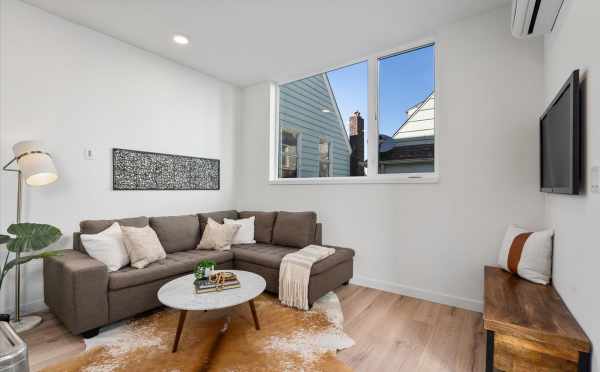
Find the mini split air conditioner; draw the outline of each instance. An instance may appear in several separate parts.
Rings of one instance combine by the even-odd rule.
[[[554,27],[560,11],[565,0],[513,0],[512,13],[512,34],[518,38],[523,38],[542,35],[551,32]]]

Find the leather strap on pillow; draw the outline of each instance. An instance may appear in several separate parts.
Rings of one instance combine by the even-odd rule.
[[[510,247],[507,262],[507,266],[511,272],[516,274],[518,269],[518,265],[521,259],[521,257],[525,243],[529,237],[533,233],[530,232],[526,233],[522,233],[516,236],[513,240]]]

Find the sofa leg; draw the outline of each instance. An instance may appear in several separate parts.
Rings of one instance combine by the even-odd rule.
[[[346,286],[350,284],[350,281],[347,281],[342,284],[345,286]]]
[[[82,337],[86,339],[92,338],[98,335],[99,333],[100,328],[96,328],[89,330],[82,333],[81,334]]]

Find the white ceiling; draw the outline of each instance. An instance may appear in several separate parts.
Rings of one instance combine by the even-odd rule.
[[[442,25],[495,8],[508,2],[507,0],[199,0],[25,0],[26,2],[68,19],[219,78],[242,86],[266,80],[282,80],[350,61],[372,53],[396,47],[412,39],[421,37]],[[189,36],[191,43],[184,47],[173,44],[171,38],[175,32]]]

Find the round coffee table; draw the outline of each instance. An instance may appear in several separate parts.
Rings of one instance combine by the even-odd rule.
[[[203,311],[223,309],[248,302],[251,310],[255,325],[256,330],[260,330],[259,322],[253,300],[265,290],[266,286],[265,280],[260,276],[250,272],[235,270],[222,270],[235,273],[240,281],[240,288],[230,289],[219,291],[199,294],[195,293],[194,283],[195,277],[191,274],[175,279],[163,285],[158,292],[158,298],[161,303],[169,307],[180,310],[179,320],[173,347],[172,351],[176,352],[188,311]],[[224,331],[227,327],[227,322],[224,328]]]

